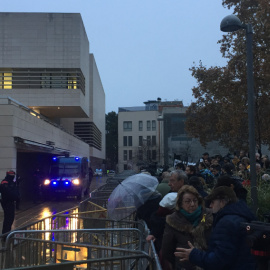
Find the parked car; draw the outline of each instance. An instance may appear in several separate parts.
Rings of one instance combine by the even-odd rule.
[[[113,170],[109,170],[109,173],[108,171],[107,176],[111,178],[115,176],[115,171]]]

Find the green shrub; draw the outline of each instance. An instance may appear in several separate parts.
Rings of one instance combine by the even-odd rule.
[[[266,183],[260,183],[257,188],[258,206],[256,213],[256,215],[260,221],[265,221],[264,216],[264,214],[270,214],[270,184]],[[247,201],[248,204],[251,208],[253,204],[253,201],[251,197],[251,190],[250,186],[246,186],[244,187],[248,190]]]

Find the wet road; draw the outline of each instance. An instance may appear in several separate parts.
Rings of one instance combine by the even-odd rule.
[[[31,201],[27,202],[21,202],[20,210],[16,210],[15,216],[15,220],[12,227],[12,230],[30,223],[33,223],[39,220],[63,211],[77,206],[80,202],[75,198],[68,198],[64,199],[55,199],[51,201],[40,202],[37,204],[33,204]],[[106,183],[106,177],[93,177],[90,188],[91,191]],[[0,230],[2,230],[3,215],[1,212],[0,219]]]

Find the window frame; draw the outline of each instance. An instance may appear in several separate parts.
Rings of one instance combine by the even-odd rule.
[[[126,131],[132,131],[132,121],[123,121],[123,130]]]

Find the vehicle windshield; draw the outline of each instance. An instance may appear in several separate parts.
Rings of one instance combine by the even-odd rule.
[[[51,169],[51,177],[55,178],[57,177],[61,177],[66,176],[64,177],[73,176],[78,176],[79,174],[79,164],[56,164],[58,165],[54,165]]]

